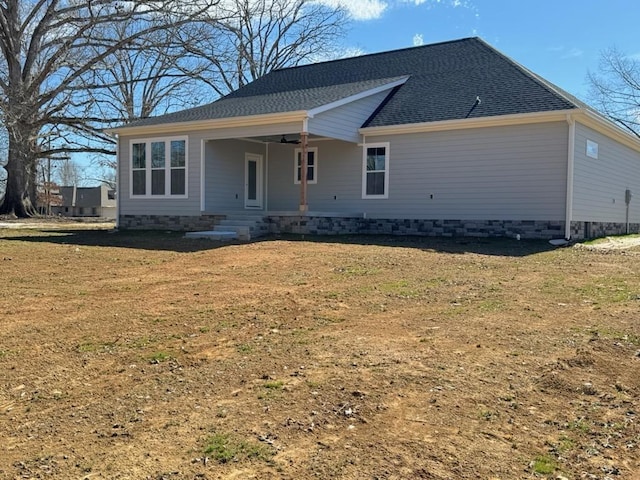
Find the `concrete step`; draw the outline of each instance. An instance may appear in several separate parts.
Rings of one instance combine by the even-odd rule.
[[[239,225],[215,225],[213,231],[216,232],[234,232],[240,240],[251,240],[251,229],[249,226]]]
[[[269,234],[268,233],[269,228],[264,216],[252,214],[243,214],[241,213],[228,215],[226,219],[221,220],[214,230],[220,231],[225,230],[236,231],[241,240],[248,240]]]

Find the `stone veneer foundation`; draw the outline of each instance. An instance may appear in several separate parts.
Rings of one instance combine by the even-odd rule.
[[[212,215],[190,216],[168,215],[121,215],[119,218],[118,228],[123,229],[127,229],[185,231],[199,231],[212,229],[214,225],[227,216],[223,215]]]
[[[519,234],[521,239],[548,239],[564,237],[564,221],[441,220],[401,219],[377,219],[358,217],[347,217],[303,215],[269,215],[265,218],[269,226],[269,233],[275,234],[284,233],[318,235],[365,234],[381,234],[447,237],[515,237]],[[120,215],[119,229],[142,229],[188,231],[210,230],[226,215],[210,215],[194,216]],[[618,223],[588,222],[571,222],[572,240],[578,240],[626,233],[626,224]],[[629,226],[629,233],[640,233],[640,224],[636,223]]]
[[[635,234],[640,233],[640,223],[630,223],[627,232],[627,225],[624,223],[602,222],[572,222],[571,231],[572,239],[581,239],[598,238],[613,235]]]
[[[269,219],[272,233],[288,233],[326,235],[353,234],[380,234],[449,237],[514,237],[519,234],[523,238],[533,238],[546,239],[563,237],[564,222],[516,221],[507,221],[491,220],[487,221],[465,220],[378,219],[362,218],[348,218],[301,216],[270,216]]]

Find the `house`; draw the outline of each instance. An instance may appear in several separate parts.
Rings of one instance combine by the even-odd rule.
[[[61,199],[56,206],[52,206],[52,214],[73,217],[102,217],[112,219],[116,219],[116,206],[115,191],[104,185],[93,187],[87,187],[65,186],[59,187],[59,195]]]
[[[639,231],[640,222],[640,178],[640,141],[567,93],[502,54],[477,37],[277,70],[210,104],[157,117],[143,119],[109,131],[118,137],[119,227],[201,230],[244,218],[259,218],[270,232],[334,234],[345,233],[385,233],[444,236],[518,236],[522,238],[580,238]]]

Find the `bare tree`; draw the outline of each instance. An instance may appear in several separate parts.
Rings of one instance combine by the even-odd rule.
[[[38,158],[74,152],[110,153],[113,149],[91,143],[103,124],[118,120],[96,115],[95,97],[86,93],[105,86],[92,83],[93,71],[100,68],[105,61],[123,49],[132,48],[147,36],[194,20],[208,17],[208,12],[219,0],[194,0],[188,3],[177,0],[144,0],[124,1],[102,0],[0,0],[0,106],[8,137],[8,158],[4,168],[7,174],[6,188],[0,208],[0,214],[28,216],[34,213]],[[119,37],[113,36],[111,30],[114,25],[136,21],[138,28],[129,34]]]
[[[55,165],[55,181],[62,186],[82,186],[85,176],[82,168],[78,163],[71,159],[70,159]]]
[[[1,197],[4,193],[6,185],[6,172],[3,167],[6,165],[8,154],[8,141],[7,134],[2,117],[2,110],[0,110],[0,195]]]
[[[627,56],[616,48],[611,48],[602,52],[597,72],[589,72],[588,79],[590,84],[589,97],[593,105],[614,121],[630,132],[640,137],[640,61]]]
[[[141,37],[135,45],[115,52],[104,63],[103,68],[93,70],[92,84],[102,86],[92,94],[103,118],[115,117],[125,122],[200,104],[202,98],[211,98],[203,84],[212,87],[217,95],[222,95],[274,69],[320,58],[333,57],[338,50],[337,43],[344,30],[346,18],[343,9],[326,7],[306,0],[222,0],[210,13],[207,21],[179,25]],[[124,22],[113,27],[112,37],[125,38],[132,35],[138,27],[137,22]],[[98,155],[95,162],[100,167],[115,169],[115,158],[111,155]],[[110,137],[93,132],[94,138],[107,144],[114,140]]]
[[[198,85],[209,85],[218,94],[225,94],[274,69],[337,56],[337,42],[344,31],[347,17],[342,8],[331,8],[313,0],[122,0],[0,0],[0,115],[4,119],[7,134],[6,189],[0,205],[0,213],[28,216],[34,213],[39,159],[66,157],[74,151],[100,155],[102,165],[114,166],[108,159],[115,151],[114,140],[103,133],[103,127],[190,106],[197,100]]]
[[[90,80],[87,75],[87,94],[91,95],[94,102],[94,108],[102,118],[116,119],[120,122],[130,122],[134,120],[193,106],[199,103],[198,88],[199,82],[196,78],[200,70],[186,52],[185,36],[180,35],[180,27],[187,31],[191,29],[192,23],[151,32],[139,38],[135,45],[128,46],[115,52],[103,61],[101,66],[92,70]],[[140,27],[138,21],[130,21],[110,26],[110,36],[120,40],[132,37]],[[116,169],[114,155],[100,155],[96,157],[98,165]],[[91,131],[94,141],[108,145],[114,142],[113,138],[98,131]]]
[[[216,7],[216,20],[200,28],[195,35],[192,30],[190,40],[184,42],[192,56],[200,65],[197,75],[219,95],[224,95],[254,80],[275,69],[307,63],[321,59],[335,58],[340,55],[339,41],[344,34],[348,18],[344,9],[340,7],[330,7],[313,0],[224,0]]]

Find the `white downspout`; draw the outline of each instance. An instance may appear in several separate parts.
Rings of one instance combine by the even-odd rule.
[[[205,205],[206,201],[205,194],[205,189],[206,185],[205,178],[205,173],[206,151],[206,141],[203,139],[201,139],[201,146],[200,179],[200,206],[201,216],[205,211]]]
[[[362,155],[360,159],[361,163],[361,192],[362,198],[364,198],[366,186],[366,169],[365,158],[367,150],[366,141],[366,135],[362,135],[362,146],[363,150]],[[368,214],[364,210],[362,214],[364,219],[366,219]]]
[[[265,185],[264,202],[265,206],[264,207],[264,213],[268,212],[268,208],[269,204],[268,205],[269,192],[268,188],[269,184],[268,180],[269,178],[269,144],[267,141],[265,144],[265,154],[264,181]]]
[[[115,228],[118,229],[120,225],[121,194],[120,185],[120,163],[119,159],[120,155],[120,140],[119,135],[115,134],[116,140],[116,183],[115,187],[116,193],[116,215]]]
[[[567,115],[567,121],[569,126],[568,139],[567,177],[566,198],[565,227],[565,240],[569,241],[571,238],[571,228],[573,204],[574,172],[575,148],[575,120],[571,115]]]

